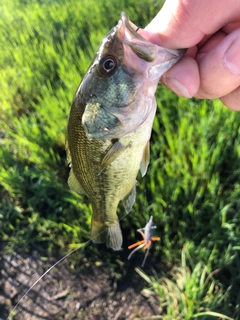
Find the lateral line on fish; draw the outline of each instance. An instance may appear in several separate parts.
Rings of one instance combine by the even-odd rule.
[[[24,294],[17,303],[12,310],[10,310],[8,317],[7,316],[6,320],[10,320],[11,313],[15,311],[20,304],[21,302],[43,278],[43,277],[59,264],[67,258],[72,254],[78,250],[85,247],[90,242],[95,238],[96,238],[101,234],[107,231],[108,228],[107,227],[102,231],[100,232],[95,236],[90,239],[83,245],[76,248],[69,252],[63,257],[60,259],[44,272],[32,285]],[[126,213],[117,221],[121,221],[128,213]]]

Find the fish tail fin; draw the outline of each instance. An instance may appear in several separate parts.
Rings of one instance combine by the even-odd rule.
[[[92,220],[91,236],[94,243],[99,243],[106,242],[112,249],[117,251],[121,249],[123,240],[120,225],[118,220],[108,225],[98,222],[100,221]]]
[[[120,250],[122,246],[123,239],[122,237],[122,233],[118,219],[117,221],[109,226],[107,230],[108,236],[108,238],[107,243],[115,250]]]

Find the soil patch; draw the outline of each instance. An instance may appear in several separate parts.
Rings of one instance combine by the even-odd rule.
[[[139,264],[132,265],[124,276],[115,273],[107,264],[101,263],[90,263],[87,258],[83,258],[81,268],[76,269],[69,259],[64,260],[42,278],[19,304],[15,310],[11,319],[22,320],[54,320],[63,319],[114,320],[149,319],[154,315],[159,315],[159,302],[156,296],[149,291],[143,288],[148,286],[145,281],[135,272],[134,267],[140,265],[142,260],[134,262]],[[32,252],[29,256],[21,255],[16,253],[10,255],[1,253],[0,264],[0,320],[6,320],[10,312],[33,283],[50,267],[58,260],[54,258],[47,262],[42,260],[39,252]]]

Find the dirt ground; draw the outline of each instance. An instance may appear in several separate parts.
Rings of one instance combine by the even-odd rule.
[[[160,315],[159,302],[155,296],[151,291],[144,289],[149,285],[135,272],[135,267],[140,266],[144,253],[139,254],[139,260],[135,258],[132,263],[127,265],[123,276],[114,273],[114,267],[110,268],[102,262],[96,263],[91,263],[85,256],[81,262],[81,268],[76,269],[68,258],[59,264],[43,277],[26,296],[21,300],[9,319],[20,320],[43,320],[41,319],[54,320],[62,319],[115,320],[151,319],[151,316]],[[0,262],[0,320],[6,320],[10,312],[33,283],[52,265],[58,260],[56,259],[48,259],[47,262],[42,260],[39,252],[34,252],[29,256],[24,256],[16,253],[7,255],[1,253]]]

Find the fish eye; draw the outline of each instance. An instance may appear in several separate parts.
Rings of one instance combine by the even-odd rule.
[[[115,57],[110,55],[107,55],[100,60],[99,65],[100,72],[106,75],[111,75],[116,70],[117,66],[117,61]]]

